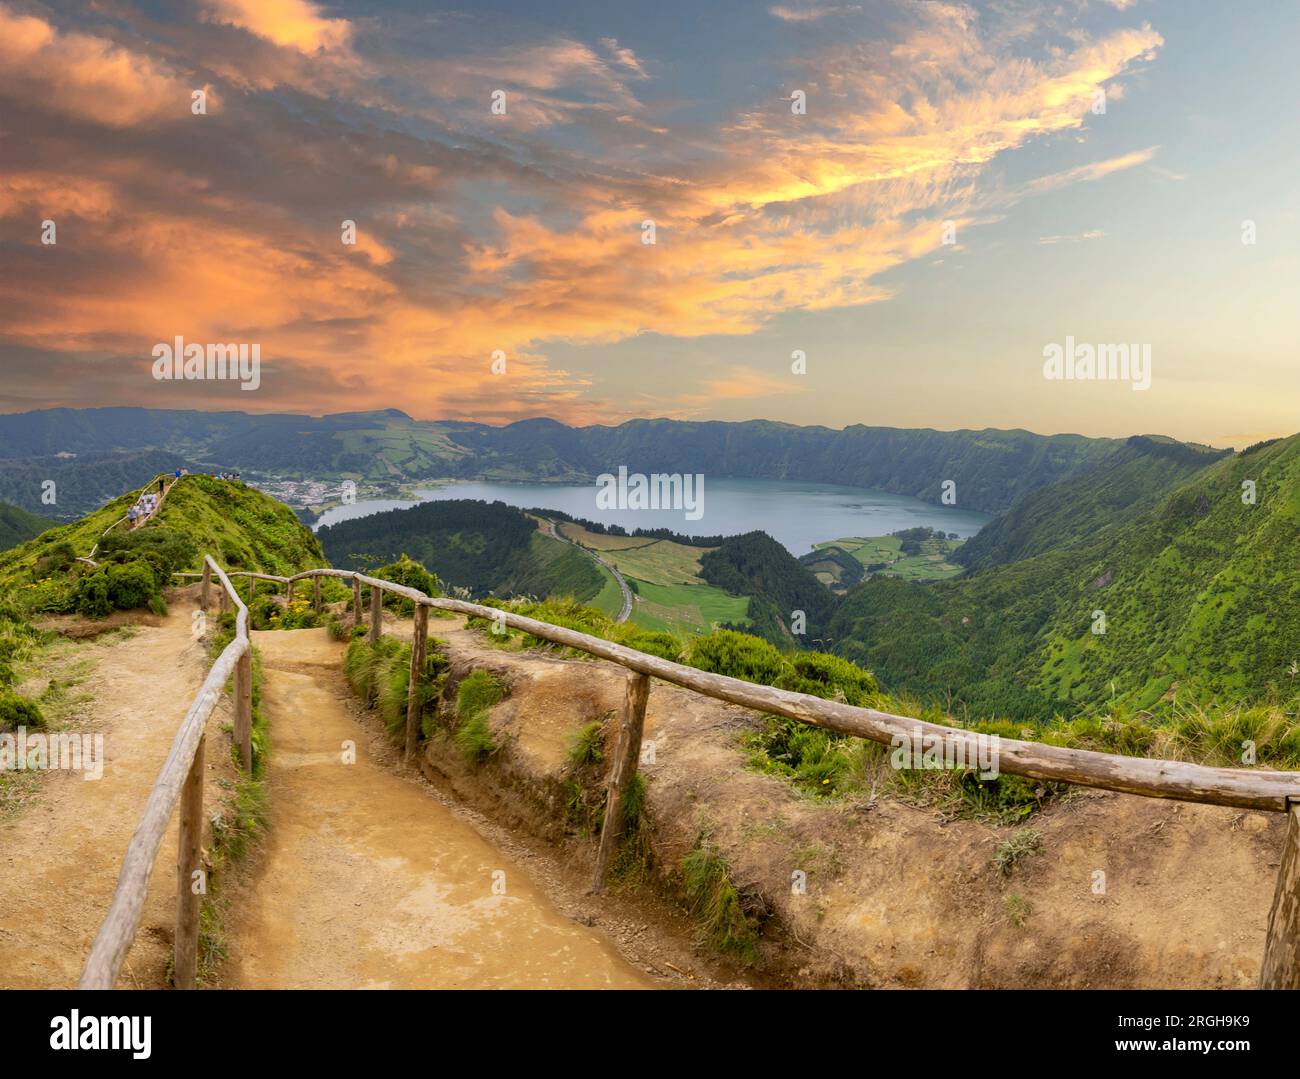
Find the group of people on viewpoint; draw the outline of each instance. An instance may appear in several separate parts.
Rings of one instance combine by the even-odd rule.
[[[155,490],[152,484],[140,496],[127,512],[128,527],[132,529],[143,523],[155,512],[164,493],[166,484],[166,476],[159,476]],[[236,472],[220,472],[216,476],[219,480],[240,481],[242,476]],[[173,474],[174,481],[189,473],[188,468],[177,468]]]

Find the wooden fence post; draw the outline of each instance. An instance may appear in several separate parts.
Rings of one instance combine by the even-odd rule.
[[[354,576],[353,581],[353,627],[354,629],[361,624],[362,618],[362,589],[360,580]]]
[[[286,585],[286,597],[288,606],[292,604],[294,595],[295,581],[289,580]]]
[[[322,610],[321,585],[321,580],[319,576],[313,576],[313,600],[315,613],[319,615]]]
[[[372,645],[379,641],[382,631],[382,588],[371,585],[371,601],[369,641]]]
[[[205,558],[203,565],[202,572],[202,580],[200,600],[200,608],[205,611],[209,610],[210,600],[211,568]]]
[[[252,713],[252,656],[250,643],[249,649],[236,662],[233,691],[234,715],[233,733],[235,742],[239,746],[242,764],[247,775],[252,773],[251,733]]]
[[[181,791],[178,836],[177,873],[177,909],[174,948],[174,984],[177,989],[192,989],[196,985],[199,920],[202,895],[195,892],[193,874],[199,868],[203,823],[203,792],[205,736],[199,740],[192,764]]]
[[[417,604],[415,610],[413,638],[409,680],[405,737],[405,759],[409,760],[415,755],[417,748],[424,675],[428,620],[428,608],[422,604]]]
[[[1265,952],[1260,979],[1260,989],[1300,989],[1300,800],[1291,800],[1288,808],[1286,834],[1268,926]]]
[[[650,676],[629,670],[626,684],[625,697],[608,783],[606,805],[592,888],[595,893],[603,891],[605,878],[624,826],[626,799],[638,769],[646,709],[650,687]]]

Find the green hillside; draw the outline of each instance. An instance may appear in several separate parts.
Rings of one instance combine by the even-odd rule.
[[[1176,696],[1181,703],[1288,701],[1296,696],[1295,666],[1300,659],[1300,556],[1295,540],[1300,523],[1300,435],[1196,469],[1196,460],[1154,469],[1149,480],[1138,481],[1136,460],[1118,462],[1114,471],[1086,477],[1066,492],[1045,492],[1039,497],[1057,508],[1061,543],[1039,553],[951,581],[923,586],[879,579],[867,581],[846,597],[831,622],[836,651],[874,670],[890,688],[905,688],[977,714],[1038,718],[1104,709],[1112,703],[1147,709]],[[1015,522],[993,522],[1003,542],[987,544],[982,558],[1006,558],[1020,545],[1035,551],[1053,517],[1030,506]],[[1183,467],[1193,467],[1194,478],[1150,504],[1131,495],[1135,485],[1150,492]],[[1243,505],[1243,481],[1254,481],[1258,502]]]
[[[18,507],[0,502],[0,551],[7,550],[32,538],[49,528],[54,527],[56,522],[29,512]]]
[[[670,633],[682,638],[710,633],[720,625],[747,626],[750,597],[731,593],[707,583],[701,575],[701,559],[715,548],[679,542],[673,539],[594,532],[571,520],[558,523],[559,533],[568,540],[596,553],[624,576],[634,596],[630,622],[648,629]],[[591,602],[608,613],[616,614],[622,607],[622,594],[610,577],[613,587]]]
[[[51,529],[0,556],[0,583],[23,615],[78,612],[94,616],[114,607],[145,606],[158,599],[173,572],[198,569],[204,553],[211,553],[226,566],[285,575],[325,563],[320,545],[286,505],[242,484],[194,474],[183,478],[168,494],[159,513],[144,527],[131,532],[116,530],[101,538],[101,534],[124,514],[137,497],[139,489],[123,495],[76,522]],[[98,540],[97,568],[76,560],[88,554]]]
[[[819,639],[835,607],[836,599],[813,573],[779,543],[762,531],[725,538],[719,547],[704,554],[700,560],[700,575],[708,583],[728,593],[750,597],[746,613],[750,624],[749,631],[781,647]],[[804,612],[804,630],[800,636],[792,632],[794,612]]]
[[[1031,492],[965,543],[953,559],[966,568],[979,569],[1015,561],[1052,549],[1094,542],[1100,530],[1112,528],[1149,511],[1162,497],[1230,453],[1152,436],[1135,436],[1103,467],[1086,477],[1074,477]]]
[[[332,563],[348,568],[369,568],[391,562],[405,554],[426,566],[448,585],[463,588],[475,596],[495,595],[570,596],[584,602],[595,599],[606,586],[606,576],[592,560],[568,543],[540,532],[538,519],[504,503],[469,500],[446,500],[365,516],[320,529],[319,538]]]
[[[203,554],[211,553],[226,565],[285,575],[325,564],[319,544],[288,507],[244,485],[198,475],[185,477],[169,492],[160,511],[147,525],[130,532],[116,529],[100,536],[122,517],[140,491],[125,494],[78,521],[52,528],[0,556],[0,694],[0,729],[41,725],[40,707],[15,695],[17,665],[37,647],[44,636],[32,623],[47,614],[73,614],[97,620],[117,609],[149,608],[165,612],[164,592],[177,571],[199,569]],[[81,560],[99,542],[95,566]]]

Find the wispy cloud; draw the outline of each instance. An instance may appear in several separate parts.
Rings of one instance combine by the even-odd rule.
[[[842,15],[861,14],[864,8],[859,4],[807,4],[798,6],[786,5],[774,5],[768,8],[769,14],[778,19],[788,22],[814,22],[831,16]]]
[[[1038,239],[1039,245],[1052,245],[1062,243],[1077,243],[1104,237],[1106,233],[1102,230],[1087,230],[1079,233],[1043,236]]]

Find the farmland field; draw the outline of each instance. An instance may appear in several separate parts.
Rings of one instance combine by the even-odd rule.
[[[920,542],[920,554],[904,555],[901,551],[902,540],[896,536],[850,537],[818,544],[815,549],[820,550],[836,547],[853,557],[867,569],[869,573],[920,581],[945,579],[961,574],[961,567],[948,561],[947,557],[961,546],[963,540],[927,539]]]
[[[612,536],[590,532],[569,521],[558,526],[561,535],[593,551],[618,568],[632,587],[634,594],[631,620],[635,625],[682,634],[707,633],[719,623],[743,624],[747,622],[748,597],[731,595],[703,581],[699,575],[699,558],[711,548],[692,547],[667,540],[654,540],[641,537]],[[601,600],[608,598],[616,613],[621,603],[617,586],[612,579],[593,604],[605,610]]]

